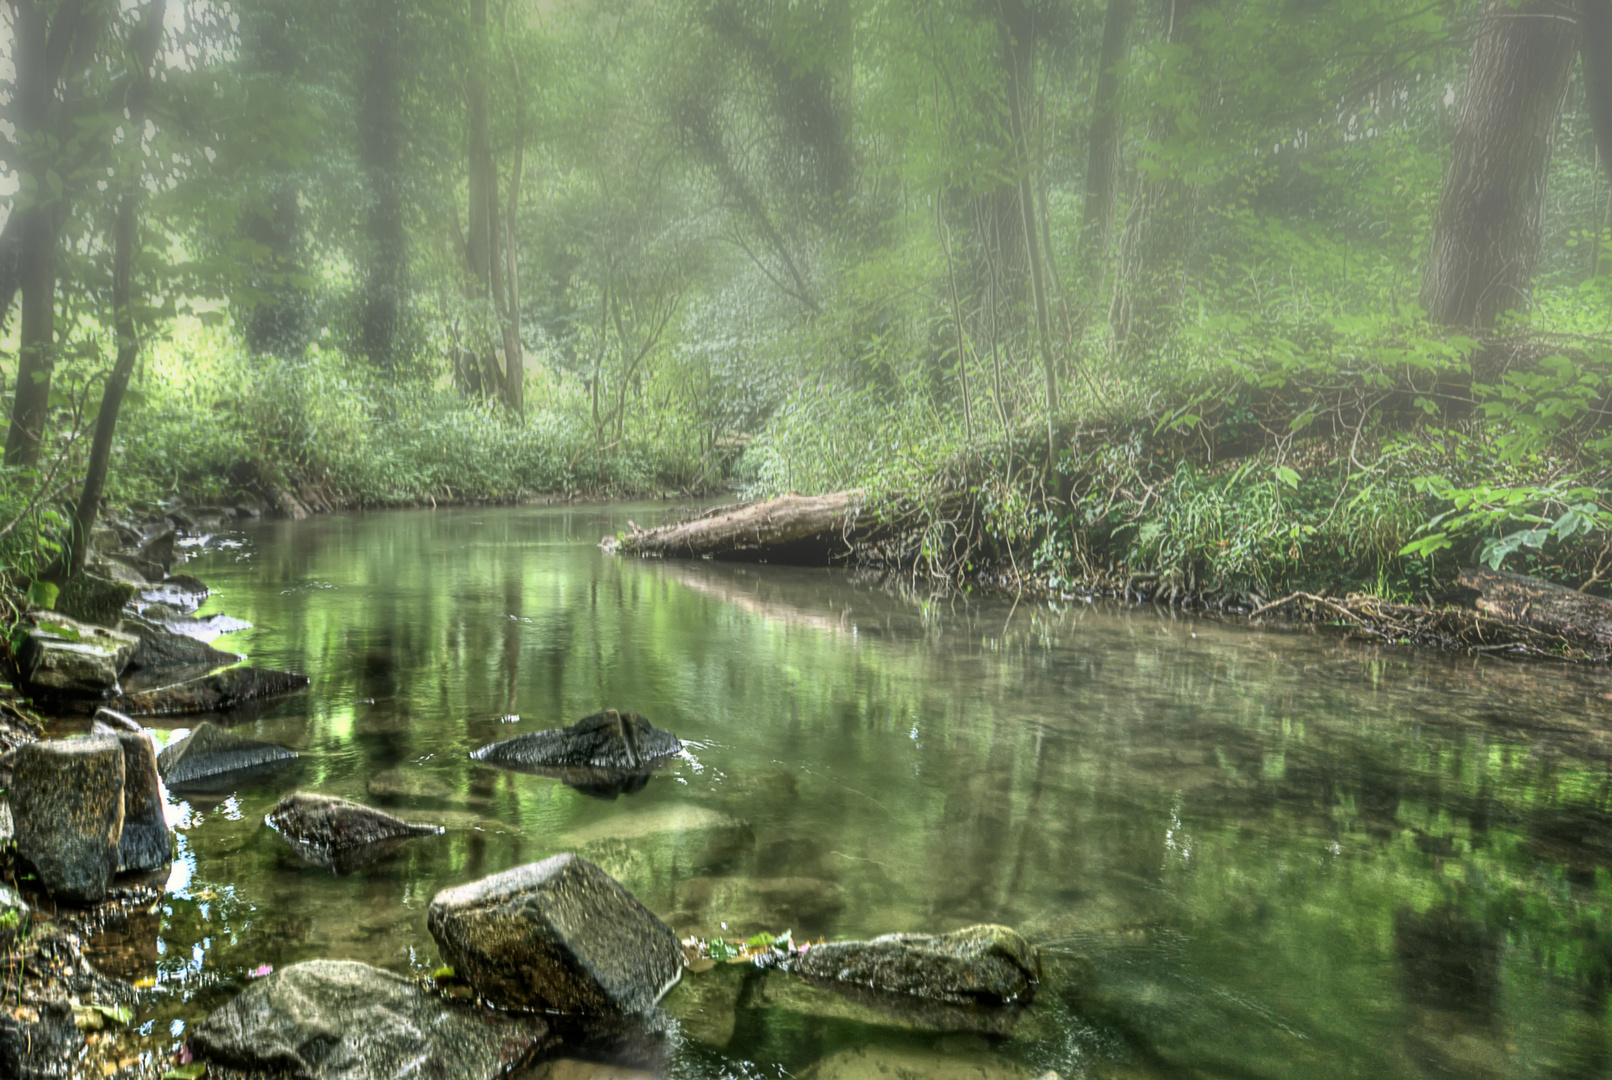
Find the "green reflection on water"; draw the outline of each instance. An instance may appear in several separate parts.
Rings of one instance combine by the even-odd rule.
[[[187,566],[216,587],[210,605],[256,624],[222,644],[313,676],[313,692],[238,720],[240,729],[302,751],[298,771],[218,799],[186,799],[182,862],[163,916],[134,938],[135,962],[207,1005],[256,965],[330,956],[427,971],[438,963],[423,914],[436,889],[566,849],[604,864],[681,933],[793,929],[803,939],[1008,922],[1044,947],[1049,979],[1011,1038],[990,1040],[994,1060],[1076,1076],[1607,1076],[1612,953],[1608,714],[1612,680],[1602,673],[1369,650],[1318,636],[1261,634],[1143,611],[907,597],[835,571],[612,559],[595,542],[653,507],[396,513],[264,526]],[[982,1043],[879,1025],[794,998],[783,982],[721,972],[686,980],[667,1003],[682,1021],[667,1051],[678,1076],[790,1075],[850,1045],[980,1052]],[[465,753],[489,741],[574,720],[603,706],[637,710],[692,745],[638,794],[602,801],[546,779],[473,767]],[[294,785],[380,803],[450,830],[347,878],[299,865],[261,821],[282,790]]]

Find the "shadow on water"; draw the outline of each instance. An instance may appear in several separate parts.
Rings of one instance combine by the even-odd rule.
[[[130,972],[158,982],[152,1039],[169,1041],[262,966],[343,957],[425,974],[439,963],[423,914],[434,891],[568,849],[599,863],[680,932],[733,937],[792,929],[799,940],[1007,922],[1044,948],[1047,975],[1036,1001],[1004,1027],[953,1025],[765,973],[722,969],[685,978],[643,1039],[574,1032],[531,1076],[588,1076],[576,1058],[672,1077],[924,1075],[1110,1077],[1592,1077],[1608,1073],[1612,930],[1612,675],[1370,648],[1316,633],[1267,634],[1149,610],[916,595],[838,570],[607,558],[595,543],[653,507],[389,513],[260,526],[187,566],[216,589],[202,612],[227,611],[255,624],[218,645],[314,677],[311,693],[227,718],[235,731],[301,752],[297,771],[172,800],[182,853],[157,907],[105,937]],[[473,764],[469,750],[606,709],[636,710],[688,745],[656,775],[529,774]],[[261,821],[292,785],[372,803],[447,831],[340,874],[301,863]]]

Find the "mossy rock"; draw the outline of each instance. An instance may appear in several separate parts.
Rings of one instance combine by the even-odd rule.
[[[138,587],[130,583],[114,581],[86,572],[82,572],[68,579],[59,592],[54,610],[80,621],[106,626],[117,626],[124,607],[138,592]]]

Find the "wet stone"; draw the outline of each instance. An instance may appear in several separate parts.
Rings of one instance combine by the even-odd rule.
[[[279,767],[288,764],[299,756],[296,752],[281,746],[246,738],[204,721],[188,736],[164,748],[158,756],[158,768],[163,780],[172,787],[193,784],[228,774]]]
[[[307,676],[296,673],[242,666],[231,668],[194,679],[146,690],[138,690],[122,695],[116,703],[120,709],[134,715],[147,716],[222,711],[250,701],[289,694],[306,688],[310,684]]]
[[[683,746],[674,734],[654,727],[639,714],[611,709],[588,716],[568,727],[528,733],[472,751],[471,757],[484,763],[512,769],[533,768],[584,767],[633,770],[680,752]]]
[[[138,640],[130,635],[48,612],[37,612],[33,617],[35,624],[17,649],[18,663],[25,683],[37,692],[59,695],[105,697],[119,692],[119,675],[132,655]]]
[[[191,1030],[188,1041],[199,1057],[238,1069],[283,1072],[304,1080],[390,1080],[406,1076],[452,1078],[456,1080],[493,1080],[527,1057],[548,1028],[537,1018],[513,1018],[444,1001],[408,979],[358,962],[318,960],[293,965],[253,982],[242,993]]]
[[[345,872],[362,866],[388,854],[403,842],[416,837],[441,834],[441,826],[410,823],[385,812],[342,798],[295,791],[282,799],[268,816],[268,821],[291,845],[294,851],[307,862]]]
[[[68,1080],[73,1074],[73,1064],[85,1039],[74,1023],[71,1006],[64,1000],[47,1003],[37,1010],[23,1008],[0,1011],[0,1077],[17,1080]]]
[[[115,580],[82,571],[68,579],[60,589],[55,606],[57,612],[80,621],[108,626],[116,625],[126,604],[138,594],[138,585],[125,580]]]
[[[683,967],[681,947],[674,933],[601,868],[572,854],[563,854],[438,893],[429,906],[427,924],[447,964],[499,1007],[593,1014],[648,1011],[677,982]]]
[[[820,1061],[802,1074],[809,1080],[1049,1080],[1058,1080],[1055,1073],[1034,1073],[1015,1063],[994,1056],[983,1050],[975,1050],[961,1053],[901,1047],[862,1047],[842,1050]]]
[[[893,934],[861,942],[837,942],[817,946],[783,966],[794,974],[851,984],[884,992],[910,995],[950,1003],[997,1005],[1030,1002],[1041,977],[1040,954],[1015,931],[1003,926],[979,925],[943,935]]]
[[[103,898],[118,867],[120,838],[124,821],[124,753],[118,740],[107,735],[25,743],[17,748],[10,799],[15,814],[18,854],[35,868],[45,889],[54,897],[74,903],[93,903]]]
[[[119,846],[118,869],[125,872],[154,870],[170,865],[172,857],[172,841],[166,820],[154,741],[143,731],[130,731],[120,725],[115,727],[100,718],[101,712],[132,722],[111,710],[101,709],[93,722],[91,734],[117,738],[124,755],[124,819]]]

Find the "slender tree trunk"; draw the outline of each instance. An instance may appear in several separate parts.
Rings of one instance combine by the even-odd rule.
[[[1122,80],[1128,33],[1134,12],[1133,0],[1109,0],[1099,58],[1099,71],[1092,105],[1093,115],[1089,136],[1080,250],[1082,264],[1087,274],[1092,276],[1094,268],[1106,267],[1111,244],[1120,175],[1120,145],[1122,126],[1120,111]]]
[[[115,217],[112,302],[118,346],[115,363],[104,387],[84,483],[77,504],[66,559],[68,577],[84,568],[90,533],[94,526],[108,475],[115,432],[126,390],[141,346],[133,308],[132,271],[139,254],[139,208],[143,191],[139,141],[134,139],[128,173]],[[163,32],[166,0],[149,0],[131,48],[139,68],[134,72],[125,103],[132,131],[143,130],[152,66]]]
[[[1540,246],[1546,176],[1576,46],[1573,24],[1554,0],[1536,0],[1519,7],[1506,0],[1490,0],[1473,46],[1471,69],[1462,94],[1452,148],[1422,286],[1422,302],[1430,320],[1439,325],[1481,330],[1491,328],[1502,312],[1527,310]]]
[[[1186,262],[1195,234],[1197,194],[1194,185],[1166,170],[1160,175],[1139,175],[1138,192],[1119,243],[1119,265],[1110,317],[1113,333],[1131,360],[1150,360],[1154,349],[1167,337],[1176,324],[1185,290]],[[1166,39],[1171,44],[1189,44],[1193,36],[1190,15],[1203,0],[1171,0]],[[1153,139],[1161,142],[1174,132],[1174,120],[1156,116],[1152,131]]]
[[[360,313],[360,347],[368,361],[386,377],[396,378],[402,285],[406,271],[407,247],[400,176],[403,133],[397,60],[402,34],[400,0],[372,0],[366,42],[366,75],[362,105],[364,125],[361,148],[368,191],[367,248]]]
[[[1008,99],[1011,128],[1020,175],[1020,211],[1026,255],[1028,259],[1038,338],[1044,376],[1049,469],[1056,455],[1054,429],[1060,405],[1058,379],[1052,348],[1050,321],[1036,221],[1036,209],[1030,172],[1031,163],[1023,116],[1019,70],[1019,58],[1014,55],[1016,49],[1033,47],[1031,40],[1016,41],[1005,20],[1000,26],[1008,76]]]
[[[1580,27],[1580,51],[1583,62],[1587,100],[1594,130],[1600,163],[1612,178],[1612,0],[1578,0],[1578,12]]]
[[[505,392],[507,405],[519,415],[524,415],[524,359],[521,335],[521,305],[518,252],[518,210],[523,181],[526,115],[525,85],[508,27],[508,4],[503,10],[504,47],[510,68],[515,107],[515,141],[513,165],[508,194],[508,207],[504,218],[506,234],[505,244],[507,304],[505,314]]]
[[[26,213],[25,241],[20,270],[21,310],[17,382],[12,418],[6,446],[5,464],[32,468],[37,465],[48,411],[48,398],[55,357],[54,306],[57,277],[56,271],[57,239],[47,213],[31,208]]]
[[[466,251],[476,298],[486,302],[497,312],[499,305],[493,291],[496,207],[496,183],[490,147],[489,122],[489,94],[486,65],[488,53],[488,27],[486,0],[470,0],[472,59],[468,73],[467,97],[469,134],[468,157],[468,238]],[[484,394],[502,394],[502,381],[495,371],[497,366],[486,327],[482,326],[477,333]]]

